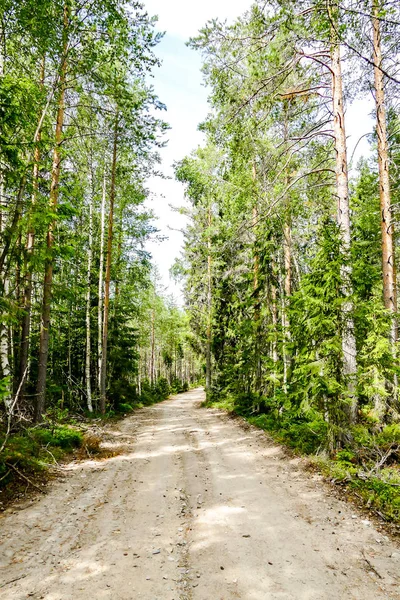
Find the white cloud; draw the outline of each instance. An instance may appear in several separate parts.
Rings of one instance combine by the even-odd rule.
[[[231,20],[236,18],[248,8],[251,4],[251,0],[202,0],[198,1],[178,0],[145,0],[146,10],[151,14],[158,14],[160,29],[166,30],[170,35],[177,36],[184,40],[195,35],[202,26],[209,20],[217,17],[222,20],[226,19]]]

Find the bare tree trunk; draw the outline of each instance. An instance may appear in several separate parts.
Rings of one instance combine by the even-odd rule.
[[[21,342],[19,366],[19,379],[21,383],[20,396],[24,396],[27,378],[31,323],[31,308],[33,284],[33,268],[31,263],[34,250],[35,234],[31,219],[29,219],[26,246],[24,271],[25,269],[25,282],[23,304],[23,314],[21,326]],[[34,141],[35,147],[34,152],[31,205],[31,211],[33,210],[37,202],[39,183],[40,150],[39,145],[41,138],[41,128],[37,128]],[[40,80],[41,87],[44,87],[45,71],[45,57],[43,57],[41,65]]]
[[[336,189],[338,205],[337,210],[337,221],[340,228],[343,249],[346,254],[350,251],[351,233],[348,181],[348,172],[344,109],[343,89],[341,67],[340,44],[335,32],[333,30],[331,56],[333,107],[333,127],[335,139],[336,169]],[[343,293],[347,299],[343,306],[343,314],[344,328],[342,336],[343,373],[347,381],[347,388],[349,399],[349,404],[347,412],[350,423],[355,423],[357,416],[356,378],[357,368],[357,355],[353,316],[353,304],[351,300],[352,291],[351,278],[351,267],[348,265],[342,269]]]
[[[8,328],[7,324],[4,321],[0,323],[0,364],[3,378],[11,377],[11,369],[9,359]],[[0,167],[0,235],[3,244],[3,237],[6,224],[5,220],[4,209],[6,206],[5,190],[3,169]],[[5,33],[2,20],[0,23],[0,77],[4,77],[5,65]],[[11,409],[12,400],[11,387],[11,381],[8,387],[8,393],[4,396],[4,400],[7,411]],[[3,283],[2,281],[2,292],[6,298],[8,295],[8,281],[6,277]],[[6,248],[2,248],[3,253]]]
[[[292,234],[291,229],[290,206],[289,199],[286,197],[285,215],[285,219],[283,227],[284,275],[284,281],[282,299],[282,317],[283,339],[283,362],[284,372],[283,377],[284,391],[287,392],[288,373],[290,368],[291,358],[288,349],[288,344],[290,341],[290,326],[288,314],[288,300],[291,294],[292,266]],[[284,103],[284,143],[287,144],[289,137],[288,103],[287,99]],[[289,171],[289,166],[286,166],[285,173],[285,186],[287,190],[290,182]]]
[[[287,391],[287,387],[288,375],[290,367],[291,359],[288,349],[288,344],[290,341],[290,326],[288,314],[288,300],[291,294],[291,277],[292,279],[291,268],[292,264],[291,253],[292,244],[291,237],[291,227],[289,214],[286,218],[283,229],[284,245],[284,277],[282,311],[283,344],[283,359],[284,375],[283,380],[285,392]]]
[[[116,278],[115,291],[115,295],[114,312],[116,311],[117,305],[119,301],[120,291],[121,267],[122,250],[123,234],[123,224],[124,210],[122,205],[119,217],[119,228],[118,235],[117,252],[115,264]]]
[[[141,354],[141,349],[139,349],[138,369],[137,380],[137,393],[139,397],[141,394],[141,371],[142,367]]]
[[[47,247],[47,257],[45,263],[45,272],[41,321],[37,390],[37,397],[35,411],[35,422],[41,421],[45,405],[46,383],[50,333],[50,317],[54,260],[53,253],[55,220],[52,220],[48,227],[46,243]],[[61,159],[61,150],[65,109],[65,99],[67,64],[68,40],[69,12],[68,4],[64,3],[63,51],[59,84],[60,88],[55,135],[55,144],[54,148],[49,201],[50,209],[55,212],[58,201]]]
[[[92,163],[91,166],[91,186],[89,204],[89,221],[88,244],[87,280],[86,307],[86,346],[85,369],[86,388],[87,400],[87,405],[89,412],[93,412],[91,382],[91,321],[90,317],[91,307],[91,280],[93,233],[93,206],[94,196]]]
[[[4,317],[0,325],[0,363],[3,378],[11,378],[11,368],[9,358],[9,348],[8,327],[6,319]],[[5,190],[3,172],[0,170],[0,236],[3,240],[5,225],[5,218],[3,212],[3,208],[5,205]],[[11,406],[12,400],[11,385],[11,381],[9,381],[7,393],[4,397],[4,401],[8,411]],[[4,281],[1,282],[2,294],[7,299],[9,292],[9,282],[7,276],[5,276]],[[3,254],[6,248],[1,248]]]
[[[211,391],[211,382],[212,378],[211,371],[212,367],[211,354],[211,320],[212,298],[212,280],[211,269],[212,265],[211,252],[211,235],[210,231],[212,222],[211,211],[211,207],[209,204],[208,211],[208,228],[209,230],[207,244],[208,251],[207,262],[207,323],[206,356],[206,396],[208,397]]]
[[[0,168],[0,235],[2,235],[5,228],[4,215],[4,209],[6,206],[5,192],[4,185],[4,175],[3,168]],[[3,26],[3,22],[4,21],[0,20],[0,78],[4,77],[5,71],[5,31]]]
[[[155,382],[155,309],[153,305],[151,316],[151,341],[150,364],[150,382],[153,386]],[[153,298],[156,296],[153,294]]]
[[[397,314],[397,295],[395,271],[394,232],[394,227],[391,212],[391,197],[389,173],[388,144],[386,122],[386,109],[384,83],[384,76],[381,70],[382,62],[381,36],[379,16],[379,1],[373,0],[373,39],[375,90],[376,113],[377,125],[378,160],[379,172],[381,220],[382,246],[383,289],[384,303],[386,309],[394,314]],[[391,343],[395,343],[397,339],[397,328],[396,319],[393,317],[391,333]]]
[[[0,360],[2,375],[3,378],[10,378],[7,389],[7,394],[3,397],[7,412],[9,411],[12,403],[11,378],[11,367],[9,357],[9,343],[8,326],[4,323],[2,323],[0,329]],[[7,277],[4,282],[4,296],[7,297],[9,292],[9,282]]]
[[[116,173],[117,157],[118,135],[119,114],[117,109],[115,121],[112,164],[111,175],[110,200],[110,204],[108,228],[107,251],[105,280],[104,303],[103,325],[102,334],[102,350],[100,374],[100,409],[102,414],[105,414],[106,400],[107,357],[108,332],[109,310],[111,273],[112,255],[114,210],[116,191]]]
[[[254,235],[254,242],[253,273],[254,312],[255,344],[254,343],[255,357],[255,389],[256,393],[261,393],[261,374],[260,331],[260,305],[259,282],[259,257],[257,245],[258,239],[257,222],[258,224],[258,210],[257,191],[255,186],[254,193],[252,222]],[[257,178],[257,174],[255,162],[253,160],[252,171],[253,183],[256,187]]]
[[[278,364],[279,360],[278,351],[278,303],[276,281],[277,281],[276,272],[276,263],[275,259],[272,259],[268,281],[270,300],[269,304],[271,309],[272,332],[271,339],[271,356],[273,364],[273,383],[275,389],[276,383],[278,379]],[[279,263],[279,252],[277,259]]]
[[[397,309],[397,289],[395,251],[395,235],[391,204],[391,197],[389,167],[389,155],[386,116],[385,84],[384,75],[381,69],[382,65],[381,29],[379,17],[380,7],[380,0],[373,0],[372,10],[373,14],[372,22],[373,28],[373,52],[376,112],[376,123],[380,193],[382,256],[383,290],[384,306],[392,315],[390,331],[390,341],[394,358],[396,354],[396,344],[398,336]],[[378,394],[375,407],[382,418],[386,410],[386,405]],[[397,397],[397,375],[395,375],[392,382],[393,386],[392,396]],[[387,382],[388,387],[392,386]]]
[[[100,237],[100,249],[99,272],[98,301],[98,388],[101,389],[101,375],[102,353],[102,332],[103,310],[103,297],[104,293],[103,286],[104,258],[105,223],[106,190],[106,169],[104,170],[101,211],[101,221],[100,226],[101,230]]]

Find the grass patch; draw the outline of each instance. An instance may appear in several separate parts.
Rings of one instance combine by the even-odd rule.
[[[32,429],[27,432],[32,439],[42,446],[51,446],[54,448],[58,447],[66,450],[70,450],[74,448],[78,448],[82,445],[83,437],[83,433],[73,428],[65,426],[58,426],[52,429]]]
[[[365,507],[373,511],[386,521],[397,524],[400,524],[400,471],[398,466],[394,465],[381,470],[377,473],[366,474],[359,465],[353,463],[354,459],[350,461],[344,457],[344,452],[334,460],[319,457],[315,459],[315,463],[322,472],[328,478],[334,483],[342,483],[349,489],[350,493],[355,495],[358,499],[362,501]]]
[[[10,436],[3,451],[0,456],[0,507],[4,507],[13,497],[18,496],[21,486],[34,488],[42,485],[46,478],[45,474],[49,466],[62,459],[65,455],[82,446],[84,438],[84,434],[76,428],[68,426],[40,427],[30,428]],[[5,439],[0,436],[0,447]]]

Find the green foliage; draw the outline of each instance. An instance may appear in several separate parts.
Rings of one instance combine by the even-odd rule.
[[[400,444],[400,423],[393,423],[384,427],[382,431],[379,435],[380,440],[391,443],[396,443]]]
[[[62,427],[59,426],[53,429],[33,429],[28,432],[35,441],[42,445],[46,445],[63,448],[64,450],[76,448],[80,447],[82,445],[83,435],[80,431],[66,426]]]
[[[355,179],[350,183],[348,208],[339,179],[336,159],[347,160],[331,131],[332,107],[326,93],[340,76],[329,68],[329,50],[348,48],[341,61],[357,61],[356,68],[343,67],[346,77],[340,82],[347,105],[368,87],[354,80],[361,68],[370,87],[373,76],[370,63],[359,59],[370,55],[370,16],[367,11],[347,11],[347,7],[315,0],[300,11],[297,2],[256,3],[232,24],[211,20],[189,44],[202,53],[204,78],[210,90],[210,113],[201,127],[207,142],[176,166],[176,178],[186,184],[186,195],[190,203],[184,253],[176,269],[185,280],[185,299],[196,346],[203,357],[207,382],[207,402],[243,416],[298,451],[310,454],[324,452],[335,458],[334,467],[354,480],[356,469],[363,465],[369,474],[381,454],[394,451],[386,437],[396,443],[397,429],[387,431],[387,423],[399,421],[398,379],[400,374],[398,349],[393,342],[394,317],[382,303],[382,241],[379,174],[376,157],[360,161]],[[388,117],[392,205],[390,218],[395,221],[399,190],[399,109],[389,108]],[[380,26],[384,32],[381,41],[386,57],[394,52],[390,45],[394,28],[383,9]],[[391,10],[399,17],[399,8],[391,2]],[[375,133],[370,140],[376,145]]]
[[[3,488],[14,481],[20,479],[18,472],[24,473],[34,478],[46,470],[48,464],[60,459],[67,453],[82,446],[84,437],[82,432],[72,427],[62,426],[51,428],[32,428],[20,433],[11,435],[8,440],[3,451],[0,456],[0,487]],[[0,435],[0,447],[4,439]]]
[[[129,413],[133,411],[134,410],[134,406],[130,404],[124,403],[119,403],[118,406],[118,412],[121,413]]]
[[[342,308],[345,300],[342,291],[343,286],[341,272],[346,260],[341,251],[340,235],[336,224],[329,220],[322,224],[319,232],[315,257],[310,262],[309,272],[303,277],[299,288],[291,297],[289,309],[289,319],[292,325],[291,331],[292,337],[291,343],[293,358],[292,373],[288,393],[290,399],[294,405],[307,411],[309,407],[313,407],[322,413],[328,413],[331,422],[338,423],[345,396],[346,385],[342,372],[342,337],[344,325]]]
[[[400,478],[397,471],[397,475],[394,474],[390,483],[387,483],[376,477],[372,477],[368,482],[359,480],[355,480],[350,483],[350,487],[359,493],[364,499],[368,507],[376,510],[383,514],[386,519],[395,522],[400,522],[400,496],[398,492],[398,487],[400,484]]]
[[[40,445],[33,437],[26,435],[15,435],[10,438],[0,458],[0,469],[3,474],[9,470],[7,464],[19,465],[21,469],[28,470],[28,471],[36,469],[42,470],[44,466],[40,464],[39,455],[40,457]]]

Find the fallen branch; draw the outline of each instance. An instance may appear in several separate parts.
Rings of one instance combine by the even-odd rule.
[[[399,450],[399,446],[397,445],[392,445],[376,464],[374,466],[369,472],[368,475],[371,476],[375,471],[379,471],[381,468],[386,462],[391,455]]]
[[[5,437],[2,445],[0,449],[1,454],[6,446],[10,434],[11,428],[11,423],[15,406],[18,400],[19,395],[21,391],[23,383],[25,379],[27,372],[27,368],[26,368],[14,398],[8,410],[7,429]]]
[[[15,466],[10,463],[5,463],[7,466],[16,472],[18,476],[19,476],[26,481],[33,487],[43,494],[45,493],[43,489],[42,489],[33,482],[26,476],[18,470]]]
[[[10,469],[6,472],[7,473],[0,478],[0,482],[6,478],[9,474],[10,473]]]
[[[364,559],[372,571],[376,574],[378,578],[383,579],[383,578],[379,572],[377,570],[366,556],[365,553],[364,549],[362,552],[363,556]]]
[[[0,585],[0,588],[2,588],[6,586],[10,585],[10,584],[15,582],[28,576],[25,574],[22,575],[6,582]]]

